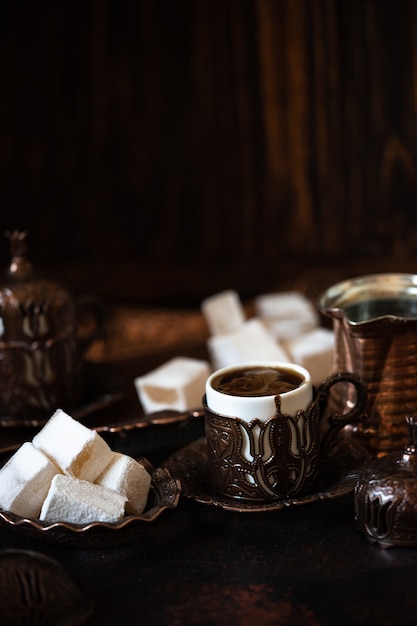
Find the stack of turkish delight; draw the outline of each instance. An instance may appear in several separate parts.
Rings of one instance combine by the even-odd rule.
[[[334,332],[320,326],[320,317],[312,303],[301,293],[295,291],[279,292],[260,295],[254,300],[254,315],[249,318],[237,292],[233,290],[226,290],[207,297],[200,305],[209,333],[207,341],[208,360],[183,357],[175,357],[152,371],[135,379],[136,390],[145,413],[166,409],[185,411],[199,407],[205,390],[205,381],[211,372],[218,369],[251,361],[279,361],[299,364],[309,371],[314,385],[318,385],[333,372]]]

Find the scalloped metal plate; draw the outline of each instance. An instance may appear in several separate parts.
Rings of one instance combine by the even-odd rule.
[[[141,535],[146,523],[153,522],[166,510],[173,509],[177,506],[181,492],[181,484],[179,479],[172,477],[169,471],[165,468],[155,468],[145,459],[139,459],[150,473],[152,478],[151,487],[147,506],[142,516],[127,515],[119,522],[114,524],[99,522],[95,522],[85,525],[80,525],[63,522],[49,524],[34,518],[25,518],[8,511],[0,510],[0,524],[7,525],[20,533],[24,533],[31,538],[42,542],[86,548],[94,548],[113,547],[122,545]]]

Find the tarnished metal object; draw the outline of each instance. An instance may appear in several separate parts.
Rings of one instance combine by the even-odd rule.
[[[355,488],[355,517],[359,530],[363,532],[371,542],[379,543],[382,547],[403,546],[417,546],[417,418],[409,416],[405,419],[409,430],[409,443],[402,452],[393,453],[373,461],[363,470]]]
[[[8,549],[0,551],[0,581],[1,623],[11,626],[20,626],[27,624],[49,626],[79,626],[87,622],[91,617],[94,611],[94,602],[80,585],[71,572],[66,570],[59,562],[40,552],[18,549]]]
[[[53,410],[59,407],[69,409],[78,403],[82,390],[83,358],[85,350],[91,341],[102,334],[102,323],[99,307],[90,301],[77,301],[67,286],[55,277],[38,273],[28,258],[27,233],[16,231],[8,234],[11,248],[11,260],[9,266],[0,279],[0,417],[15,421],[48,418]],[[79,320],[83,309],[86,313],[87,306],[96,319],[94,331],[83,338],[79,333]]]
[[[417,275],[388,273],[363,276],[341,282],[331,287],[319,297],[318,304],[321,312],[333,319],[335,335],[335,371],[346,370],[354,372],[367,384],[368,398],[366,409],[367,418],[363,424],[353,428],[355,435],[359,436],[375,456],[382,456],[401,449],[407,442],[407,432],[404,415],[417,413]],[[339,410],[353,402],[355,392],[349,385],[337,387],[332,394],[332,402]]]
[[[256,502],[287,499],[307,493],[312,489],[320,469],[325,461],[335,436],[346,424],[362,420],[366,397],[366,386],[353,374],[340,372],[330,377],[319,386],[312,403],[306,411],[301,410],[294,416],[281,414],[279,396],[276,397],[276,414],[265,421],[254,419],[248,422],[238,418],[221,415],[211,410],[203,398],[210,480],[217,492],[227,497]],[[357,390],[356,404],[345,414],[333,414],[328,417],[329,427],[322,429],[322,420],[330,388],[347,380]]]
[[[371,460],[370,453],[356,441],[337,436],[321,469],[310,491],[292,498],[265,500],[251,500],[231,497],[218,492],[213,486],[210,476],[210,462],[206,437],[201,437],[174,452],[165,463],[173,475],[180,479],[182,486],[182,495],[197,502],[231,511],[243,513],[253,513],[277,511],[321,501],[334,499],[353,493],[361,468]]]

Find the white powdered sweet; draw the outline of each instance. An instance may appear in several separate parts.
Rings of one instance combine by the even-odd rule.
[[[45,499],[39,516],[41,520],[51,523],[58,522],[67,522],[77,524],[87,524],[93,522],[115,523],[124,517],[126,499],[121,495],[99,485],[69,476],[58,474],[52,480],[49,491]]]
[[[63,473],[81,479],[93,482],[113,458],[113,452],[103,438],[96,432],[86,427],[68,415],[59,408],[33,439],[34,446],[41,450],[52,460],[56,463]]]
[[[319,315],[310,300],[300,293],[295,291],[279,292],[261,295],[256,298],[254,302],[256,312],[276,339],[283,340],[288,340],[296,337],[303,333],[311,331],[319,326]]]
[[[106,467],[104,471],[96,480],[96,484],[106,487],[122,495],[126,498],[126,512],[138,515],[142,514],[145,508],[147,502],[151,481],[151,476],[142,464],[134,459],[121,453],[115,452],[112,462]]]
[[[324,328],[318,328],[293,339],[286,343],[286,348],[293,362],[297,363],[305,368],[310,372],[313,384],[317,386],[334,371],[334,331]]]
[[[134,383],[143,408],[146,413],[167,409],[182,411],[193,409],[200,406],[205,389],[205,383],[210,371],[208,362],[204,360],[185,357],[175,357],[147,374],[135,378]]]
[[[49,489],[51,481],[55,475],[59,474],[60,470],[43,452],[39,450],[30,442],[25,442],[13,455],[0,470],[0,507],[13,512],[24,517],[38,517],[45,497]]]
[[[219,369],[228,366],[250,361],[283,361],[288,362],[289,358],[284,349],[267,330],[262,322],[257,318],[252,318],[244,323],[243,325],[233,332],[223,335],[214,335],[208,338],[207,342],[207,346],[214,369]]]
[[[210,296],[202,301],[201,306],[201,310],[207,324],[210,334],[215,335],[223,335],[237,330],[245,321],[245,314],[239,297],[236,291],[230,290],[226,290]]]

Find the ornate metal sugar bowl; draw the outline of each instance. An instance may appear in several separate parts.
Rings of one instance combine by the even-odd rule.
[[[49,417],[52,411],[59,407],[67,410],[76,405],[82,392],[83,356],[85,349],[99,333],[97,329],[88,337],[80,338],[78,325],[80,309],[78,303],[66,285],[55,277],[38,273],[28,258],[27,233],[16,231],[7,234],[10,240],[11,256],[10,265],[2,275],[0,285],[0,417],[11,423],[38,423]]]
[[[373,461],[364,469],[355,489],[355,516],[358,529],[364,533],[371,542],[376,542],[385,548],[395,546],[417,546],[417,418],[407,416],[406,420],[409,431],[409,443],[402,452],[394,453]]]

